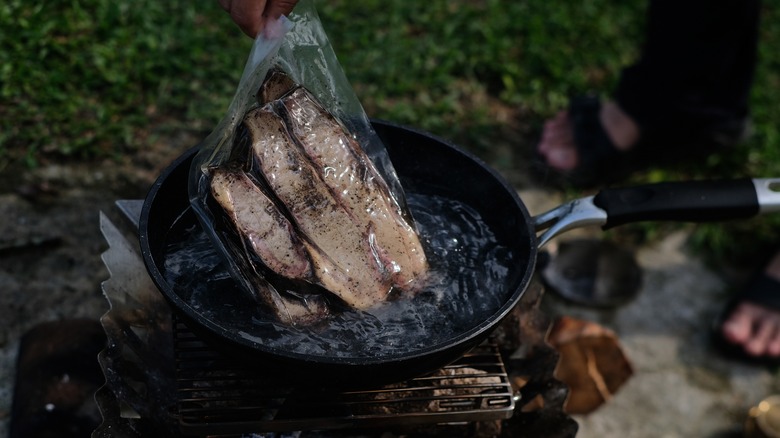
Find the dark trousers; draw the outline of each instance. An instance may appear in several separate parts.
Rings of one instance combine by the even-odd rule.
[[[744,121],[748,114],[748,101],[756,63],[760,4],[758,0],[651,0],[648,9],[646,37],[639,62],[623,70],[614,98],[620,106],[637,121],[644,132],[673,134],[705,132],[724,124]]]

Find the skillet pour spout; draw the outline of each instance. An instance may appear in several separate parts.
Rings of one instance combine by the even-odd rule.
[[[780,211],[780,178],[713,180],[678,182],[667,182],[623,188],[613,188],[603,189],[595,195],[573,200],[532,218],[536,232],[543,231],[538,238],[537,246],[541,247],[560,234],[571,229],[588,226],[599,226],[605,229],[632,222],[647,221],[673,221],[706,222],[749,218],[761,214]]]

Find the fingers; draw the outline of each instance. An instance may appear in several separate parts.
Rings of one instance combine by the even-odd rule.
[[[282,15],[289,15],[297,4],[297,0],[218,0],[221,7],[228,12],[233,20],[245,34],[253,38],[257,36],[264,27],[265,23],[268,19],[277,19]]]
[[[262,16],[266,5],[266,0],[219,0],[220,5],[229,13],[232,19],[244,33],[253,38],[256,37],[262,28],[263,22]]]
[[[269,0],[267,4],[263,15],[268,18],[274,19],[278,19],[282,15],[286,16],[290,14],[294,8],[298,1],[299,0]]]

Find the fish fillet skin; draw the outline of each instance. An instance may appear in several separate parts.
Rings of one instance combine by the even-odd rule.
[[[413,226],[407,221],[386,183],[360,145],[329,112],[325,110],[305,88],[299,87],[280,99],[283,109],[282,114],[290,131],[340,203],[346,207],[356,224],[369,224],[369,236],[373,255],[392,276],[394,285],[403,289],[428,271],[427,259],[417,233]]]
[[[311,277],[311,266],[306,250],[295,233],[293,227],[272,201],[243,171],[236,169],[218,168],[213,171],[211,181],[212,196],[229,217],[237,232],[249,245],[265,266],[277,274],[290,279]]]
[[[314,274],[320,284],[354,308],[365,309],[385,300],[392,287],[390,279],[372,255],[370,244],[366,238],[368,224],[356,225],[342,203],[335,198],[313,165],[290,136],[282,119],[268,105],[248,112],[243,122],[248,130],[251,140],[251,146],[257,165],[257,171],[264,179],[275,196],[285,207],[296,227],[310,244],[308,248]]]

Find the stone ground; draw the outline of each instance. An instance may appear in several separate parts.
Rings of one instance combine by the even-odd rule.
[[[634,369],[634,374],[613,398],[592,413],[575,417],[581,427],[577,437],[718,437],[741,436],[742,426],[749,408],[765,397],[780,390],[780,381],[776,372],[723,357],[711,343],[710,329],[733,289],[732,282],[744,281],[738,273],[716,272],[686,250],[687,232],[679,231],[651,244],[636,249],[634,254],[643,274],[642,286],[635,298],[620,307],[604,310],[589,309],[566,302],[548,291],[544,303],[546,312],[552,316],[566,315],[598,323],[616,333]],[[550,197],[540,196],[541,192],[532,190],[520,193],[532,212],[544,211],[550,204]],[[557,240],[597,237],[599,230],[584,229],[560,236]],[[549,246],[554,250],[556,241]]]
[[[100,284],[109,277],[100,257],[107,247],[99,228],[99,212],[111,209],[116,199],[141,199],[162,168],[191,145],[195,144],[195,139],[183,137],[161,140],[131,159],[83,164],[52,164],[33,169],[4,169],[0,174],[0,436],[7,436],[11,406],[16,359],[21,335],[39,323],[58,319],[83,317],[97,320],[108,309]]]
[[[642,290],[634,301],[612,311],[594,311],[566,304],[548,293],[544,305],[550,315],[571,315],[599,323],[616,332],[636,373],[607,403],[589,415],[575,417],[580,425],[579,437],[705,437],[730,436],[737,433],[749,407],[779,389],[777,376],[765,369],[723,359],[708,346],[709,325],[725,301],[730,285],[729,280],[686,252],[685,234],[680,232],[637,250],[636,257],[645,274]],[[101,165],[52,165],[14,175],[0,174],[0,319],[0,436],[7,435],[15,370],[15,360],[21,334],[40,322],[77,316],[97,318],[108,309],[99,286],[108,276],[99,255],[107,248],[99,231],[99,211],[110,209],[116,199],[141,199],[161,168],[186,148],[164,145],[125,163],[108,162]],[[534,214],[561,201],[560,193],[524,188],[520,193]],[[184,138],[169,144],[194,144],[193,139]],[[523,180],[515,175],[507,175],[511,181]]]

